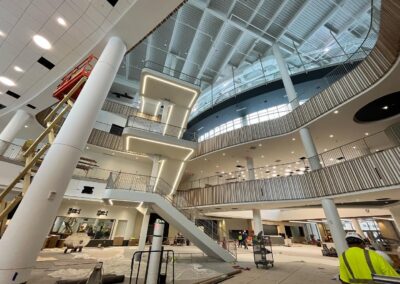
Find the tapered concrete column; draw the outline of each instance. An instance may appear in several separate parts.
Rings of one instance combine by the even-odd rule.
[[[263,226],[261,216],[261,211],[258,209],[252,209],[253,213],[254,231],[255,236],[256,234],[257,236],[259,232],[263,232]]]
[[[93,127],[98,113],[102,106],[109,91],[126,50],[125,44],[118,37],[112,37],[108,42],[72,109],[55,140],[44,159],[32,183],[24,197],[0,242],[1,255],[6,257],[0,257],[0,283],[5,284],[26,282],[29,278],[30,271],[35,264],[36,259],[53,222],[73,172],[84,150],[88,138]]]
[[[247,168],[248,172],[248,179],[250,180],[254,180],[255,178],[254,166],[254,162],[252,157],[246,157]]]
[[[163,162],[160,155],[152,155],[151,158],[153,163],[152,166],[151,174],[150,187],[154,193],[156,190],[158,177],[160,173],[161,166]]]
[[[2,131],[0,134],[0,155],[4,154],[4,153],[7,149],[9,145],[16,137],[18,133],[30,119],[31,115],[25,111],[21,109],[18,109],[6,126]]]
[[[310,132],[308,128],[304,127],[304,128],[300,129],[299,134],[308,159],[311,170],[316,170],[321,168],[322,166],[313,140]]]
[[[274,44],[272,48],[282,79],[284,86],[290,105],[292,109],[296,108],[299,104],[296,92],[288,70],[287,65],[281,53],[278,45]],[[303,146],[305,149],[306,153],[311,169],[314,170],[321,168],[321,166],[317,151],[310,132],[308,128],[304,127],[305,128],[300,129],[300,135],[302,142]]]
[[[145,248],[149,223],[150,216],[150,212],[148,208],[146,208],[141,211],[141,212],[143,215],[142,223],[141,228],[140,234],[138,247],[138,251],[143,251]]]
[[[359,222],[357,218],[353,219],[352,220],[352,225],[356,232],[358,234],[363,237],[364,237],[364,234]]]
[[[279,46],[275,43],[272,47],[272,50],[278,66],[282,79],[287,96],[292,109],[296,108],[299,104],[296,92],[292,82],[286,62],[282,56]]]
[[[322,205],[331,233],[338,255],[342,254],[348,247],[345,238],[345,233],[338,211],[334,202],[332,199],[322,199]]]
[[[396,226],[397,230],[400,236],[400,206],[393,206],[395,207],[391,207],[389,210],[394,220],[394,222]]]

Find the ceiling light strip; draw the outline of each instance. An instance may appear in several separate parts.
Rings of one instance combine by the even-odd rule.
[[[165,135],[167,130],[170,119],[174,105],[170,105],[169,108],[169,110],[167,118],[163,132],[163,135]]]
[[[194,150],[194,149],[186,147],[176,145],[168,143],[156,141],[144,138],[134,137],[131,136],[127,137],[127,145],[126,150],[129,151],[130,145],[130,141],[131,139],[135,139],[145,141],[152,143],[164,145],[170,146],[176,148],[184,149],[185,150],[189,150],[189,154],[184,158],[184,162],[185,161],[193,154]]]
[[[159,81],[172,86],[182,89],[189,92],[193,93],[193,96],[189,104],[189,110],[193,105],[195,100],[198,95],[199,94],[197,90],[192,89],[169,81],[152,75],[147,74],[144,76],[141,94],[144,95],[146,91],[147,83],[148,78],[155,79],[153,80]]]
[[[183,167],[185,163],[186,162],[182,162],[179,169],[174,182],[170,193],[171,196],[174,192],[175,190],[176,185],[177,187],[177,183],[179,179],[181,173],[183,169]]]
[[[141,109],[141,113],[145,112],[144,111],[145,99],[146,98],[142,96],[142,102]]]
[[[158,185],[159,180],[162,172],[165,161],[166,160],[162,160],[161,163],[160,170],[159,168],[158,174],[157,176],[155,186],[154,184],[153,192],[155,192]]]

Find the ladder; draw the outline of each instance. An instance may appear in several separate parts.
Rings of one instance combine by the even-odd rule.
[[[64,121],[69,112],[72,108],[76,99],[87,80],[93,68],[95,57],[91,55],[64,77],[52,96],[60,100],[51,110],[44,119],[44,124],[45,128],[41,134],[34,140],[27,140],[22,147],[23,153],[22,155],[25,160],[25,166],[13,180],[0,194],[0,236],[4,233],[8,215],[20,202],[27,191],[31,183],[31,174],[37,170],[41,163],[45,154],[55,139],[57,131]],[[5,202],[5,198],[20,181],[22,181],[22,191],[9,202]],[[47,136],[47,142],[39,149],[39,144],[43,142]]]

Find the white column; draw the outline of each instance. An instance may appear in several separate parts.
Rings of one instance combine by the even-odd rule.
[[[21,109],[18,109],[6,126],[2,131],[0,134],[0,155],[4,153],[7,149],[9,145],[16,137],[18,133],[30,119],[31,115],[25,111]]]
[[[255,178],[254,166],[254,162],[252,157],[246,157],[247,168],[248,172],[248,179],[250,180],[254,180]]]
[[[2,255],[8,257],[0,257],[0,283],[22,283],[28,281],[30,272],[35,263],[45,238],[49,231],[73,172],[80,157],[84,152],[87,140],[94,125],[97,115],[100,110],[109,91],[126,50],[125,44],[118,37],[112,37],[108,42],[78,98],[55,140],[44,159],[28,191],[22,201],[3,237],[0,241],[0,250]]]
[[[355,219],[352,219],[352,225],[356,232],[358,234],[364,238],[364,234],[359,222],[357,218],[353,218]]]
[[[261,216],[261,210],[257,209],[253,209],[253,214],[254,230],[254,234],[257,235],[258,235],[259,232],[263,232],[263,226]]]
[[[150,255],[148,270],[148,274],[147,283],[150,284],[155,284],[159,283],[158,279],[160,271],[159,270],[159,265],[161,254],[161,252],[152,252]],[[163,220],[157,219],[154,225],[154,231],[152,240],[151,251],[160,251],[162,247],[164,228],[164,224],[165,224]]]
[[[395,207],[391,207],[389,210],[394,220],[394,222],[396,226],[398,232],[400,235],[400,206],[393,206]]]
[[[281,53],[278,45],[274,44],[272,48],[278,67],[280,71],[285,90],[290,104],[292,109],[296,108],[299,104],[298,98],[295,90],[285,61]],[[304,149],[305,147],[306,154],[310,164],[311,169],[314,170],[321,168],[321,164],[310,132],[308,128],[304,127],[305,128],[300,129],[300,135],[302,142]]]
[[[138,251],[143,251],[145,248],[146,241],[147,237],[148,227],[149,225],[150,213],[148,208],[147,208],[142,211],[143,215],[142,223],[141,228],[140,234],[139,238]]]
[[[290,76],[288,70],[287,65],[281,53],[278,45],[274,44],[272,47],[272,50],[281,74],[282,79],[287,96],[292,109],[296,108],[299,104],[298,100],[297,99],[297,95]]]
[[[320,161],[317,151],[315,146],[310,132],[308,128],[304,126],[299,132],[302,143],[306,153],[307,158],[308,158],[311,170],[316,170],[321,168],[322,167]]]
[[[332,199],[322,199],[322,205],[330,230],[338,255],[342,254],[348,247],[345,238],[345,233],[338,211],[334,202]]]

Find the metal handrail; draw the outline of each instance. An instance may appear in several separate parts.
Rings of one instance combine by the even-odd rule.
[[[162,134],[162,135],[175,137],[179,139],[184,134],[182,139],[190,141],[196,141],[195,133],[186,132],[184,127],[175,126],[175,125],[158,122],[141,117],[137,116],[129,116],[126,123],[126,127],[129,127],[156,133]]]
[[[384,130],[376,133],[360,138],[342,145],[325,151],[321,153],[317,157],[303,158],[292,162],[276,164],[272,163],[268,166],[264,166],[251,169],[243,169],[225,173],[210,176],[180,184],[179,190],[184,190],[196,188],[201,188],[216,185],[229,183],[240,182],[251,180],[249,172],[255,172],[256,179],[275,178],[283,175],[272,173],[277,168],[285,168],[288,170],[284,174],[288,176],[299,174],[303,174],[310,171],[310,160],[319,160],[323,167],[354,159],[363,156],[368,155],[374,152],[381,151],[396,146],[393,142],[388,139]],[[379,147],[374,145],[373,141],[380,141],[381,143]],[[382,141],[386,141],[386,145],[382,145]],[[258,173],[259,178],[256,177]]]

